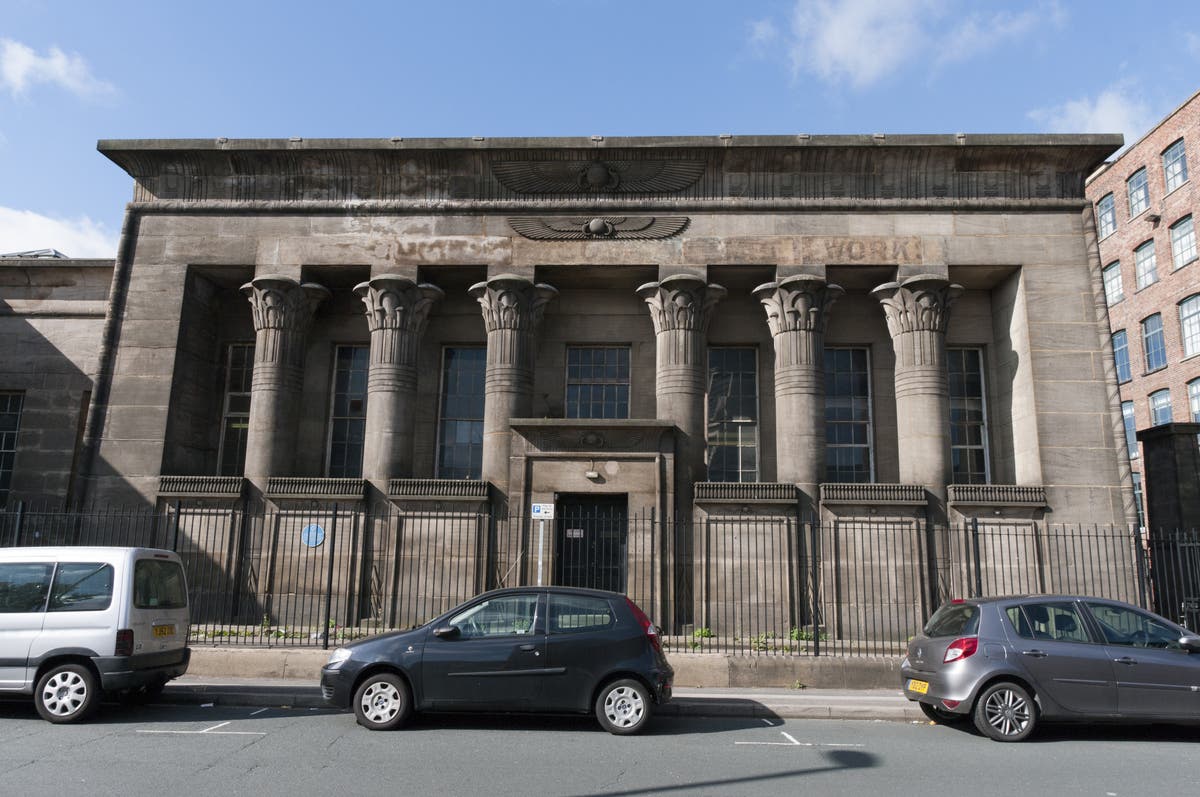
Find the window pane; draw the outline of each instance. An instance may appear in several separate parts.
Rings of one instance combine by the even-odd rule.
[[[826,425],[826,481],[864,483],[872,480],[871,426],[868,361],[867,349],[825,349],[824,356],[826,391],[825,417]]]
[[[1116,230],[1115,202],[1112,194],[1108,194],[1097,203],[1097,211],[1099,231],[1100,238],[1105,238]]]
[[[1196,259],[1197,259],[1197,246],[1193,218],[1189,215],[1175,224],[1170,228],[1173,268],[1177,269]]]
[[[1196,379],[1188,383],[1189,406],[1192,422],[1200,423],[1200,379]]]
[[[362,476],[362,441],[365,437],[366,399],[366,386],[369,364],[369,346],[346,345],[336,347],[331,414],[329,422],[330,442],[327,470],[327,476],[334,478],[356,478]]]
[[[1163,153],[1164,184],[1168,193],[1174,190],[1187,181],[1187,166],[1184,140],[1180,139],[1168,147]]]
[[[1134,405],[1132,401],[1126,401],[1121,404],[1128,455],[1131,460],[1138,458],[1138,446],[1136,438],[1136,426]]]
[[[758,432],[757,349],[748,347],[711,347],[709,351],[709,380],[707,396],[707,438],[708,480],[716,482],[750,482],[758,480],[757,456]]]
[[[986,447],[986,425],[981,352],[977,349],[949,349],[947,353],[948,374],[950,385],[950,398],[953,477],[955,484],[980,484],[988,482]]]
[[[22,392],[0,392],[0,443],[0,506],[7,503],[11,484],[24,397]]]
[[[53,568],[51,564],[31,563],[0,563],[0,614],[15,613],[41,612],[44,606]]]
[[[1137,472],[1132,473],[1133,490],[1135,503],[1135,509],[1139,528],[1144,528],[1146,524],[1143,506],[1143,496],[1141,474]]]
[[[1181,340],[1185,356],[1200,354],[1200,293],[1183,301],[1180,306]]]
[[[56,571],[47,610],[51,612],[62,611],[100,611],[108,608],[111,602],[113,590],[114,569],[111,565],[100,563],[60,563]]]
[[[1138,247],[1135,251],[1135,273],[1136,283],[1139,290],[1158,281],[1156,266],[1156,261],[1154,240],[1150,240]]]
[[[484,403],[484,376],[486,368],[486,347],[455,347],[445,349],[443,356],[442,392],[438,434],[438,478],[477,479],[481,476]]]
[[[1152,371],[1165,367],[1167,363],[1161,317],[1158,313],[1149,317],[1142,322],[1143,332],[1143,343],[1147,372]]]
[[[1103,270],[1103,274],[1104,286],[1107,304],[1111,306],[1119,302],[1123,299],[1123,291],[1120,265],[1119,261],[1111,264]]]
[[[235,343],[228,346],[226,356],[221,436],[218,458],[218,473],[222,476],[243,476],[246,450],[245,444],[250,412],[254,351],[254,343]]]
[[[1130,210],[1130,218],[1136,216],[1147,209],[1149,205],[1148,182],[1147,173],[1144,167],[1133,174],[1127,181],[1127,185]]]
[[[1128,350],[1128,343],[1127,334],[1124,330],[1120,330],[1112,335],[1112,343],[1117,374],[1119,382],[1124,382],[1128,381],[1132,378]]]
[[[573,346],[567,348],[567,375],[565,413],[567,418],[628,418],[629,392],[629,364],[630,348],[626,346],[613,346],[591,347]]]
[[[1150,402],[1151,422],[1152,427],[1172,422],[1170,394],[1170,390],[1162,390],[1151,394],[1149,398]]]

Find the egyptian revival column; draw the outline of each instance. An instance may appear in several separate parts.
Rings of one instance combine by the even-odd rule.
[[[516,275],[504,274],[473,285],[468,292],[480,303],[487,335],[487,355],[485,385],[485,408],[483,430],[482,477],[507,495],[511,437],[510,422],[512,418],[530,417],[532,410],[532,393],[537,331],[547,303],[557,295],[557,289]]]
[[[796,484],[805,496],[805,512],[815,514],[819,501],[819,487],[825,471],[825,421],[824,338],[829,310],[845,290],[816,276],[797,275],[757,287],[753,292],[765,308],[775,350],[775,382],[777,482]]]
[[[675,474],[675,513],[680,520],[691,520],[694,483],[705,479],[706,422],[705,413],[705,396],[707,371],[706,338],[713,307],[727,294],[724,288],[691,274],[678,274],[638,287],[637,294],[648,304],[656,336],[656,390],[657,418],[674,422],[681,433],[676,445]]]
[[[316,308],[331,292],[317,283],[302,283],[289,277],[268,275],[254,279],[240,288],[250,301],[256,335],[245,468],[245,476],[260,489],[265,489],[268,477],[289,474],[293,466],[308,331]]]
[[[880,285],[872,291],[884,310],[896,357],[894,374],[898,432],[899,475],[902,483],[924,485],[944,505],[947,485],[952,478],[948,380],[945,350],[945,339],[950,307],[963,290],[961,286],[935,275],[918,275],[896,282]]]
[[[432,306],[445,295],[439,287],[425,283],[420,284],[399,275],[381,275],[355,286],[354,291],[362,299],[371,336],[367,396],[363,476],[386,494],[389,479],[412,477],[417,377],[417,352]]]

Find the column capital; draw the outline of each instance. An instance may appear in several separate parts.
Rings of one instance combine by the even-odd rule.
[[[647,283],[638,287],[636,292],[649,306],[656,334],[676,330],[692,332],[704,332],[708,328],[713,308],[728,293],[723,286],[707,282],[700,277],[689,274],[677,274],[665,278],[658,282]]]
[[[489,333],[500,330],[527,331],[535,329],[542,319],[545,306],[558,295],[558,290],[547,284],[533,282],[526,278],[510,274],[502,274],[472,285],[468,292],[481,306],[486,329]]]
[[[963,287],[936,275],[917,275],[898,282],[885,283],[873,289],[871,293],[880,303],[885,313],[890,334],[895,338],[905,333],[916,332],[930,332],[945,333],[947,327],[950,307],[963,292]]]
[[[808,332],[824,334],[827,324],[828,312],[837,299],[846,292],[838,285],[828,283],[823,278],[807,275],[797,275],[758,286],[754,289],[753,294],[765,308],[768,324],[774,337],[787,332]]]
[[[330,295],[330,291],[322,285],[310,282],[302,283],[292,278],[278,275],[264,275],[241,286],[241,292],[246,295],[251,305],[255,331],[278,330],[289,332],[306,332],[317,307]]]
[[[428,283],[417,283],[406,277],[393,274],[375,276],[368,281],[357,284],[353,290],[363,301],[369,330],[373,332],[380,330],[397,330],[421,335],[433,305],[445,295],[441,288]]]

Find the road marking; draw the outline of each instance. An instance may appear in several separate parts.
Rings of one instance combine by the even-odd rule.
[[[255,716],[259,714],[269,710],[269,709],[265,707],[253,712],[248,716]]]
[[[781,731],[781,735],[788,741],[784,742],[737,741],[736,740],[735,745],[766,746],[789,746],[812,747],[834,747],[845,748],[849,747],[858,748],[864,747],[864,744],[854,743],[826,743],[800,742],[786,732]]]
[[[771,720],[764,718],[761,720],[768,726],[773,728],[773,724]]]
[[[264,732],[226,731],[217,730],[231,724],[231,721],[226,721],[202,730],[197,731],[189,730],[137,730],[138,733],[151,734],[194,735],[268,735]]]

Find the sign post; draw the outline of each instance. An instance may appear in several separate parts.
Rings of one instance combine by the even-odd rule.
[[[554,503],[532,503],[531,508],[531,518],[538,519],[538,543],[537,566],[537,586],[543,585],[543,569],[545,534],[545,520],[554,520]]]

